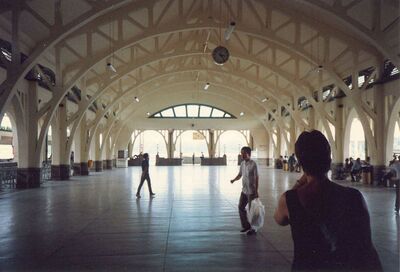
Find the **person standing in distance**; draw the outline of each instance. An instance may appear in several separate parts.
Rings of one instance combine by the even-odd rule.
[[[145,180],[147,180],[148,190],[149,188],[150,197],[154,197],[155,195],[152,190],[150,177],[149,174],[149,157],[148,153],[144,153],[143,156],[142,165],[141,163],[142,169],[142,173],[140,182],[139,186],[137,190],[136,197],[138,198],[142,197],[140,195],[140,191],[142,187]]]
[[[247,235],[252,235],[257,232],[253,229],[252,230],[250,223],[248,222],[246,210],[245,208],[247,204],[251,205],[252,200],[258,197],[258,184],[259,178],[258,174],[257,165],[251,158],[251,148],[246,146],[241,148],[241,154],[243,161],[241,162],[239,174],[230,182],[233,183],[241,178],[242,178],[242,191],[240,197],[238,208],[242,227],[241,233],[247,232]]]

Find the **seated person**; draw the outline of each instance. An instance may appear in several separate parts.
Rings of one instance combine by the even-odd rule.
[[[292,172],[295,170],[295,165],[297,162],[295,156],[295,154],[293,154],[289,157],[288,161],[289,167],[289,171]]]
[[[331,271],[346,270],[373,270],[378,271],[382,270],[380,261],[371,239],[371,230],[368,210],[362,194],[356,189],[342,186],[330,181],[327,176],[331,163],[331,151],[329,143],[321,132],[315,130],[310,132],[303,132],[295,144],[295,150],[296,156],[303,169],[304,173],[292,189],[284,193],[280,198],[274,217],[277,223],[284,226],[290,224],[294,246],[294,257],[292,265],[292,270],[310,270],[314,271],[327,270]]]
[[[360,158],[357,158],[357,159],[354,163],[351,169],[351,178],[352,180],[350,181],[355,182],[359,180],[355,179],[355,176],[361,172],[362,168]]]
[[[277,159],[276,160],[276,166],[275,164],[276,169],[282,169],[283,167],[283,157],[281,156]]]
[[[395,177],[395,172],[390,165],[388,169],[387,167],[384,171],[384,174],[378,185],[385,186],[389,187],[388,186],[389,184],[389,180]]]
[[[400,205],[399,201],[400,197],[399,194],[400,196],[400,161],[395,161],[390,167],[393,172],[394,172],[396,188],[395,208],[395,210],[398,214],[399,213]]]
[[[389,162],[389,166],[390,166],[394,163],[395,163],[397,159],[396,160],[396,156],[394,153],[393,158],[394,159]]]

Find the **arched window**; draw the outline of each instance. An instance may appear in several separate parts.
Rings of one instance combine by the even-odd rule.
[[[200,104],[184,104],[180,105],[176,105],[162,110],[153,114],[148,118],[187,118],[194,119],[192,118],[198,119],[196,118],[202,119],[206,118],[231,119],[236,119],[235,116],[227,112],[212,106]]]

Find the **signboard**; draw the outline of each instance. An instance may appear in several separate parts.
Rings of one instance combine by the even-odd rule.
[[[13,140],[12,136],[0,136],[0,144],[7,145],[12,145],[12,138]]]
[[[204,140],[204,137],[201,133],[197,132],[193,132],[193,140]]]

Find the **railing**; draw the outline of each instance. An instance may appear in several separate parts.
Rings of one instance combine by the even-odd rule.
[[[0,163],[0,189],[3,188],[14,188],[16,184],[17,176],[17,163],[13,162],[8,162],[10,163]],[[43,183],[51,179],[51,162],[43,162],[41,170],[41,183]]]
[[[7,163],[0,163],[0,188],[4,188],[8,187],[12,188],[15,187],[17,175],[17,163],[9,162],[5,162]]]
[[[41,183],[43,183],[51,179],[51,162],[47,161],[49,162],[44,162],[42,163],[41,174]]]

